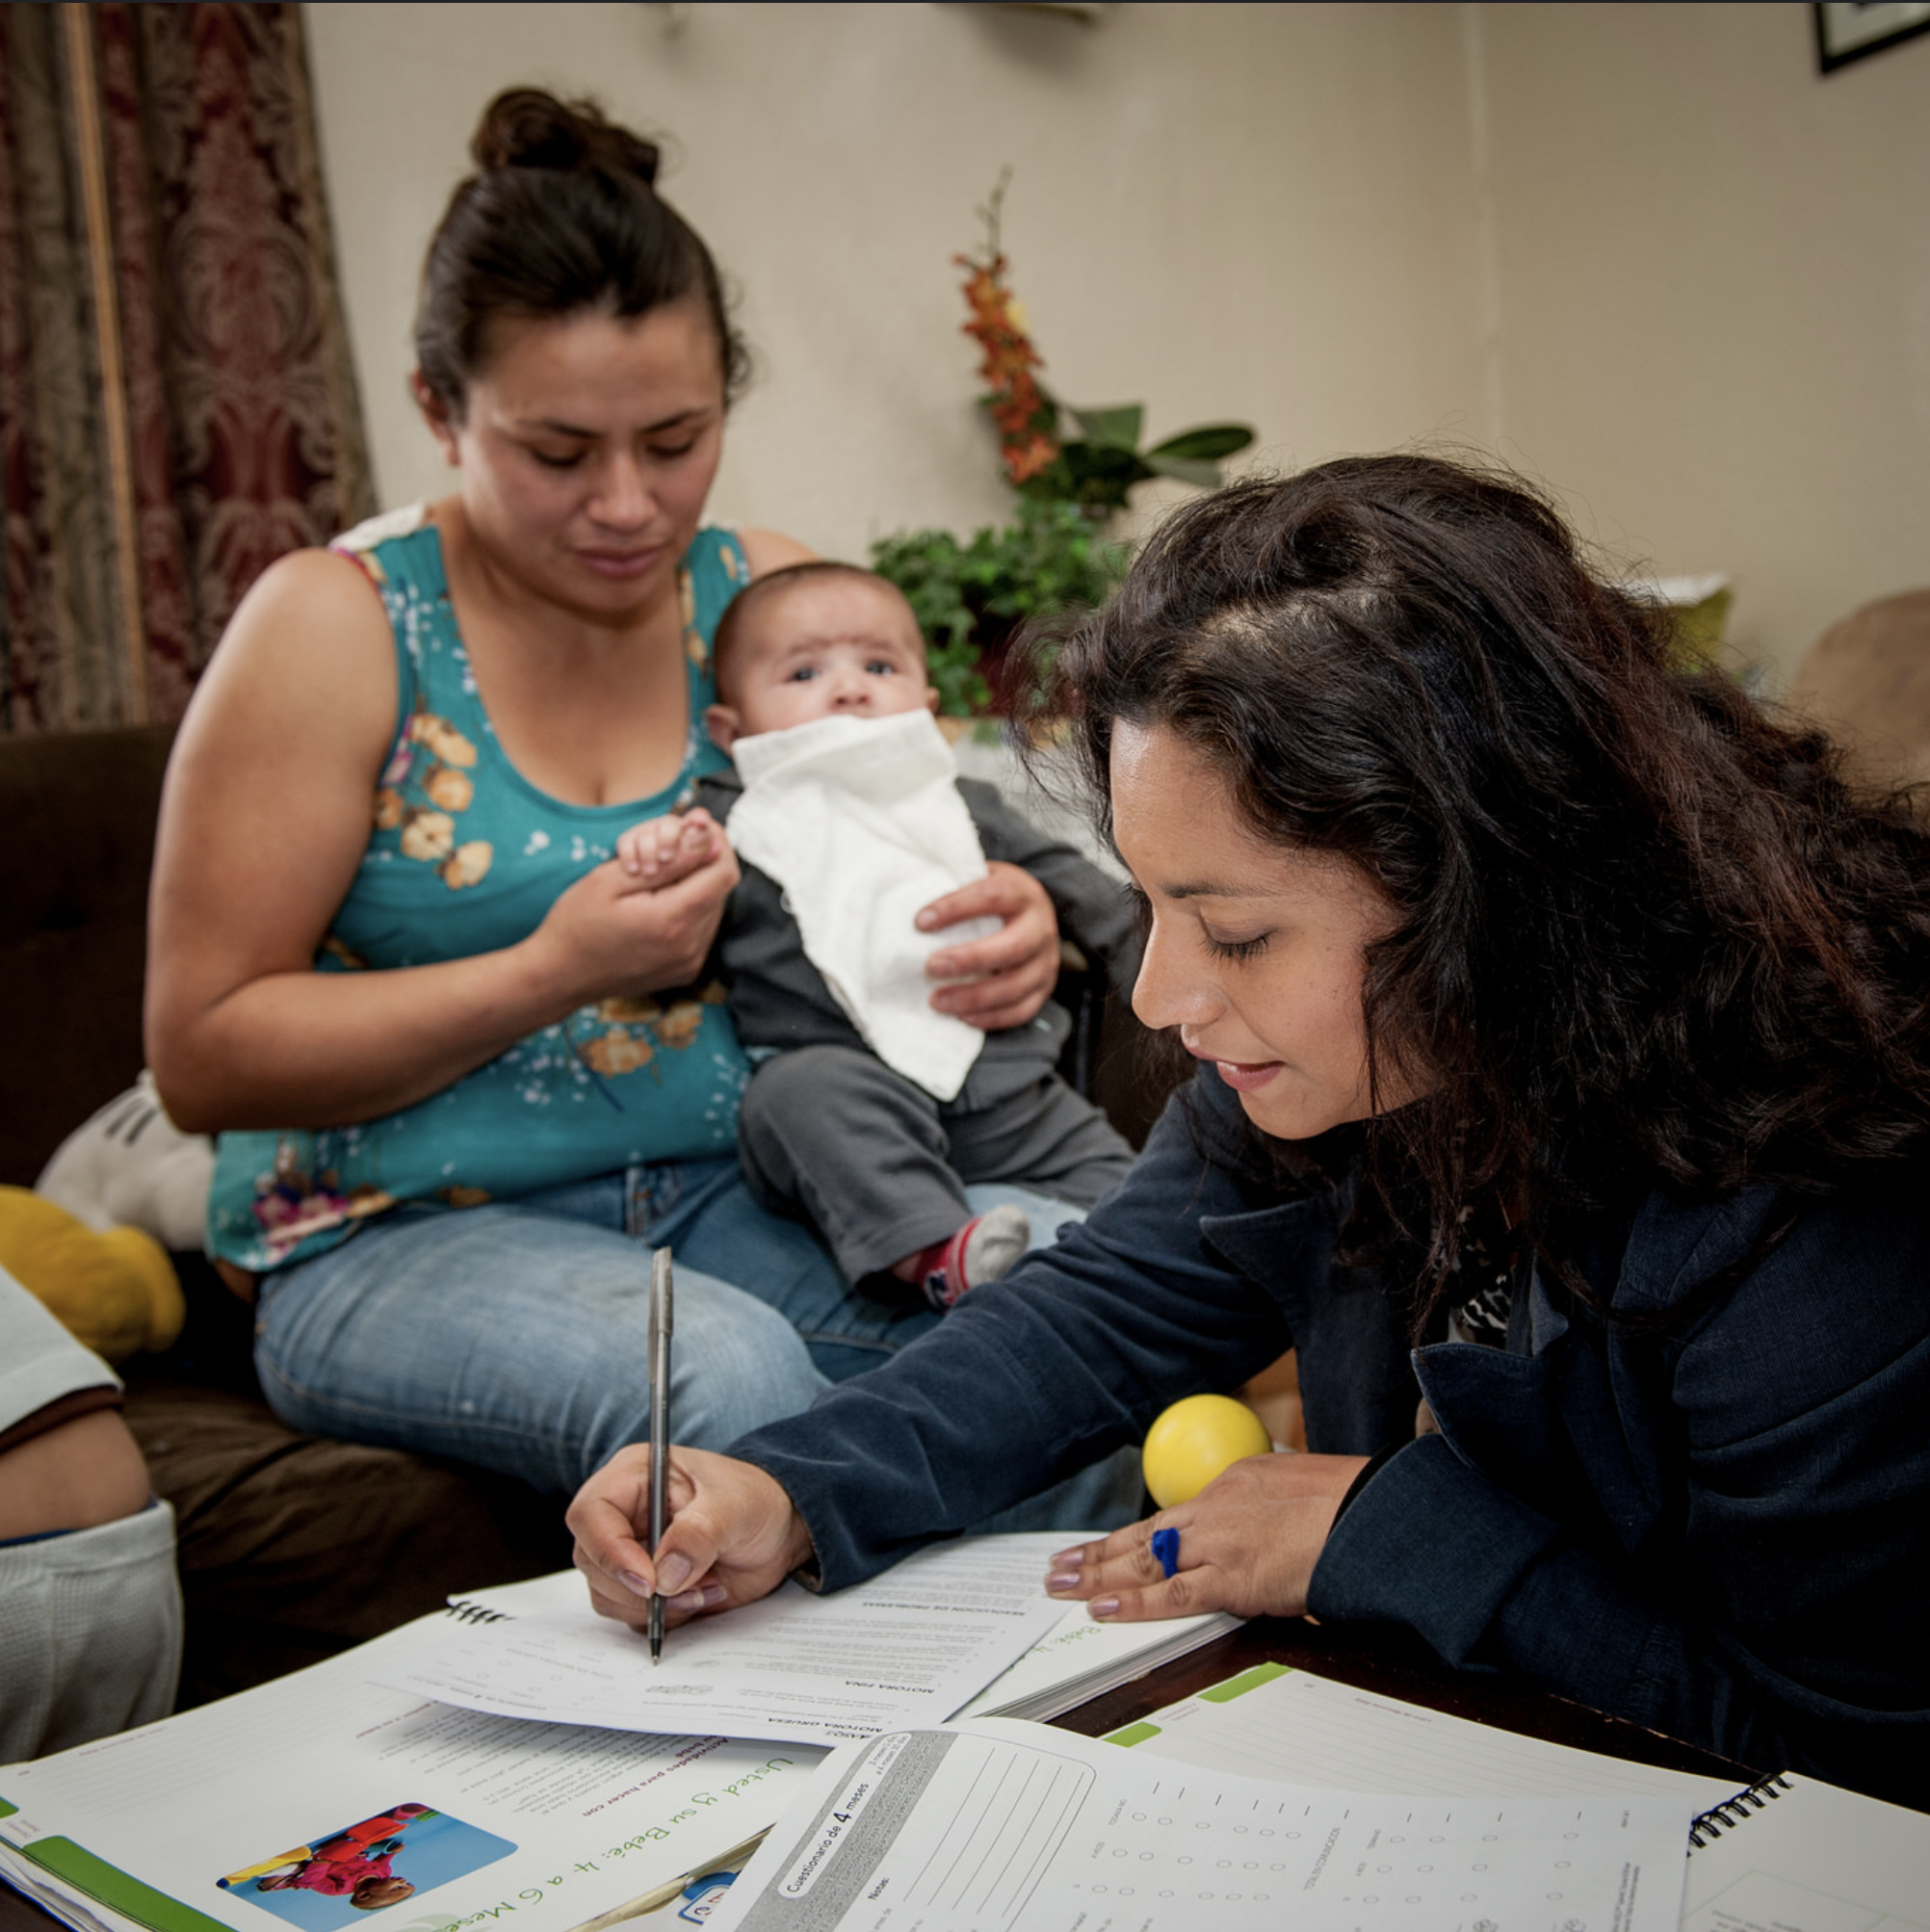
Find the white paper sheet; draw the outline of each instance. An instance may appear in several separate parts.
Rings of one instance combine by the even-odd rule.
[[[1144,1932],[1273,1932],[1290,1923],[1296,1932],[1452,1932],[1452,1928],[1584,1926],[1611,1932],[1675,1932],[1691,1807],[1674,1798],[1428,1799],[1329,1792],[1213,1773],[1010,1720],[979,1720],[942,1731],[896,1732],[833,1754],[796,1796],[719,1907],[712,1925],[750,1932],[874,1932],[891,1925],[929,1932],[1093,1932],[1109,1925]]]
[[[1043,1594],[1046,1556],[1065,1539],[1047,1534],[965,1539],[917,1553],[867,1583],[819,1598],[789,1582],[761,1603],[679,1627],[666,1635],[661,1665],[652,1665],[643,1637],[588,1612],[526,1616],[475,1626],[453,1623],[430,1632],[414,1654],[388,1659],[373,1681],[468,1709],[509,1715],[662,1734],[725,1734],[824,1745],[871,1736],[889,1727],[944,1721],[1060,1622],[1066,1609]]]
[[[1011,1716],[1038,1720],[1053,1717],[1239,1627],[1239,1618],[1216,1612],[1153,1622],[1126,1623],[1093,1621],[1082,1602],[1065,1610],[1060,1623],[1005,1672],[953,1714],[957,1720],[980,1716]]]
[[[1237,1628],[1242,1620],[1216,1611],[1154,1623],[1095,1623],[1082,1603],[1066,1607],[1059,1622],[1012,1665],[952,1715],[956,1718],[992,1715],[1050,1718]],[[450,1598],[449,1614],[456,1621],[482,1625],[505,1618],[558,1614],[578,1619],[587,1604],[583,1575],[573,1570]],[[1028,1534],[1020,1555],[1037,1550],[1040,1559],[1080,1537],[1071,1531]]]

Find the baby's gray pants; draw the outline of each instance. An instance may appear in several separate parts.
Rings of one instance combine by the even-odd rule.
[[[745,1094],[740,1121],[740,1156],[747,1185],[762,1206],[809,1218],[853,1282],[947,1239],[971,1217],[964,1186],[998,1181],[1020,1185],[1086,1209],[1124,1177],[1134,1158],[1131,1148],[1097,1109],[1053,1074],[978,1108],[970,1104],[971,1082],[959,1099],[943,1104],[862,1048],[816,1045],[777,1054],[757,1066]]]

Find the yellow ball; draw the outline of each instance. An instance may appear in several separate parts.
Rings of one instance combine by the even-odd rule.
[[[1232,1397],[1211,1394],[1192,1396],[1170,1406],[1156,1420],[1145,1440],[1142,1453],[1145,1486],[1161,1508],[1169,1508],[1193,1498],[1235,1461],[1272,1450],[1272,1444],[1265,1426],[1253,1410]]]

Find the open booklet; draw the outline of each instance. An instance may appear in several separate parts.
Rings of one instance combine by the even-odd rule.
[[[0,1872],[80,1932],[145,1926],[156,1932],[274,1932],[273,1919],[299,1932],[330,1932],[370,1919],[355,1893],[381,1898],[397,1924],[420,1932],[499,1923],[510,1932],[563,1932],[653,1894],[676,1897],[765,1830],[822,1753],[811,1747],[626,1734],[480,1715],[369,1684],[368,1672],[420,1642],[434,1616],[274,1683],[120,1736],[0,1771]]]
[[[1614,1927],[1616,1932],[1675,1932],[1691,1807],[1680,1796],[1476,1798],[1370,1795],[1215,1772],[1010,1720],[978,1720],[941,1730],[895,1732],[835,1753],[817,1769],[720,1903],[712,1923],[754,1932],[821,1932],[899,1924],[927,1932],[1082,1932],[1110,1925],[1141,1932],[1190,1932],[1209,1924],[1228,1932],[1440,1932],[1452,1926]]]
[[[408,1883],[395,1932],[457,1932],[498,1922],[509,1932],[591,1932],[649,1910],[696,1922],[718,1906],[726,1873],[803,1788],[826,1754],[809,1746],[636,1735],[460,1710],[367,1682],[439,1627],[511,1613],[514,1591],[467,1602],[309,1670],[181,1716],[32,1763],[0,1768],[0,1872],[80,1932],[272,1932],[271,1917],[310,1932],[335,1932],[367,1917],[352,1901],[355,1885],[383,1874]],[[1740,1796],[1727,1785],[1526,1738],[1271,1664],[1248,1671],[1119,1732],[1100,1749],[1121,1762],[1162,1760],[1213,1779],[1263,1779],[1379,1797],[1408,1792],[1482,1802],[1661,1800],[1704,1843],[1689,1859],[1684,1932],[1930,1932],[1920,1901],[1930,1893],[1930,1819],[1794,1777]],[[580,1579],[517,1587],[556,1603],[580,1602]],[[1056,1734],[1031,1734],[1042,1750],[1077,1757],[1087,1747]],[[1000,1859],[990,1839],[965,1854],[989,1872]]]
[[[384,1900],[398,1932],[445,1932],[500,1921],[508,1932],[566,1932],[655,1908],[693,1917],[824,1753],[811,1745],[625,1731],[462,1710],[370,1680],[406,1675],[407,1662],[448,1632],[537,1610],[590,1623],[583,1580],[573,1573],[479,1595],[305,1671],[138,1731],[0,1771],[0,1874],[81,1932],[273,1932],[271,1918],[305,1932],[328,1932],[368,1920],[354,1892]],[[1086,1644],[1054,1642],[1073,1622],[1060,1606],[1046,1606],[952,1702],[963,1702],[1045,1622],[1044,1648],[1019,1659],[1018,1693],[1047,1700],[1091,1676]],[[1063,1538],[1011,1537],[955,1546],[983,1586],[997,1573],[1014,1603],[1037,1601],[1046,1553]],[[1126,1631],[1100,1633],[1115,1673],[1136,1670]],[[1174,1640],[1174,1627],[1139,1626],[1137,1650]],[[803,1615],[835,1618],[841,1599],[805,1599]],[[1215,1634],[1221,1620],[1199,1619],[1191,1640]],[[634,1652],[644,1645],[612,1627]]]

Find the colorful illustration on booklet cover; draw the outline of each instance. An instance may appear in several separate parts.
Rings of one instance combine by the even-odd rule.
[[[334,1932],[354,1922],[357,1914],[384,1909],[493,1863],[517,1848],[512,1842],[417,1803],[404,1803],[222,1877],[218,1886],[263,1908],[306,1932]]]
[[[719,1908],[738,1873],[735,1869],[717,1869],[693,1878],[684,1889],[676,1902],[679,1906],[676,1919],[697,1924],[706,1923]]]

